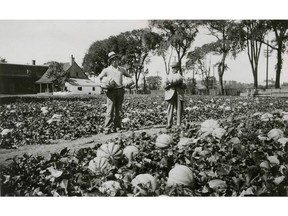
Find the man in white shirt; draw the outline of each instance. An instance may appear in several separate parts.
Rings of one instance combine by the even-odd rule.
[[[108,77],[112,78],[116,84],[115,85],[112,89],[108,89],[106,93],[107,99],[107,108],[104,129],[104,134],[108,134],[112,132],[117,131],[121,129],[121,124],[120,113],[122,110],[122,106],[124,99],[123,77],[124,76],[132,78],[130,74],[122,67],[119,67],[119,57],[115,52],[111,52],[108,54],[108,58],[109,66],[102,71],[99,75],[98,78],[99,78],[101,82],[102,80],[105,76]]]

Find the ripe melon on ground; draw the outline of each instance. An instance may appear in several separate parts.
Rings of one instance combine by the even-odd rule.
[[[107,158],[116,159],[116,160],[120,158],[122,154],[121,146],[112,142],[106,144],[102,144],[97,150],[97,157],[103,157]]]
[[[162,134],[158,136],[156,140],[156,147],[160,148],[163,149],[161,148],[165,148],[169,147],[172,142],[173,141],[171,136],[167,134]]]
[[[180,184],[187,186],[192,186],[194,182],[194,178],[192,170],[188,167],[183,165],[177,165],[172,169],[170,170],[168,175],[167,186],[171,186],[175,185]]]
[[[139,191],[141,195],[142,194],[145,195],[146,193],[146,191],[140,188],[142,187],[138,186],[141,184],[146,187],[152,190],[153,191],[155,191],[157,187],[157,181],[152,175],[148,174],[140,174],[136,176],[131,182],[135,190],[136,191],[134,192]]]
[[[126,156],[129,161],[133,159],[135,155],[137,155],[139,152],[138,148],[135,146],[129,145],[131,146],[126,146],[123,151],[123,154]]]
[[[110,165],[107,158],[103,157],[96,157],[90,161],[88,167],[91,171],[96,173],[99,172],[105,172],[109,170],[110,166]]]

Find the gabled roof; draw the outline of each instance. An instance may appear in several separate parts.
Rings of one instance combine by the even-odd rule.
[[[67,77],[69,78],[73,78],[80,79],[78,78],[82,79],[80,78],[84,79],[88,79],[88,77],[83,71],[81,67],[74,61],[73,61],[71,66],[68,68],[66,72],[67,72]],[[78,75],[75,74],[77,73]]]
[[[79,66],[75,61],[73,61],[71,66],[69,63],[63,63],[63,70],[67,72],[66,73],[67,78],[84,79],[88,79],[88,77]],[[48,69],[39,80],[36,81],[36,83],[40,84],[40,83],[44,84],[48,84],[53,82],[53,78],[49,78],[48,75],[50,71],[49,69]],[[79,75],[76,75],[77,74]]]
[[[43,84],[48,84],[53,82],[53,78],[49,77],[48,76],[49,72],[50,74],[51,69],[50,69],[46,70],[46,71],[40,79],[35,82],[35,83],[40,84],[40,83]]]

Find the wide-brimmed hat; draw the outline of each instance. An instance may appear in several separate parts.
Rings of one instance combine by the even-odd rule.
[[[174,68],[179,67],[179,63],[175,61],[173,62],[172,62],[170,66],[172,67],[170,68]]]
[[[113,51],[109,53],[108,56],[108,61],[112,61],[111,60],[118,57],[118,55]]]

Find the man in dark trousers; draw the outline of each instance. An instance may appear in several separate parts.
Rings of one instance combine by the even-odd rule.
[[[132,78],[130,74],[122,67],[119,67],[119,57],[115,52],[111,52],[108,54],[108,58],[109,66],[102,71],[99,75],[98,77],[101,82],[104,77],[108,77],[113,80],[115,84],[113,88],[107,89],[106,93],[107,99],[107,109],[105,118],[104,133],[108,134],[112,132],[119,131],[121,128],[121,123],[120,112],[122,112],[122,106],[124,99],[123,77],[124,76]]]
[[[185,89],[187,88],[186,84],[182,82],[175,84],[171,83],[167,78],[165,88],[165,99],[168,103],[167,118],[167,124],[166,128],[169,129],[172,127],[173,119],[173,113],[174,109],[176,109],[177,117],[177,126],[181,126],[183,110],[184,110],[184,105],[183,107]],[[179,73],[180,66],[177,62],[173,62],[171,65],[172,71],[172,75],[178,73]]]

